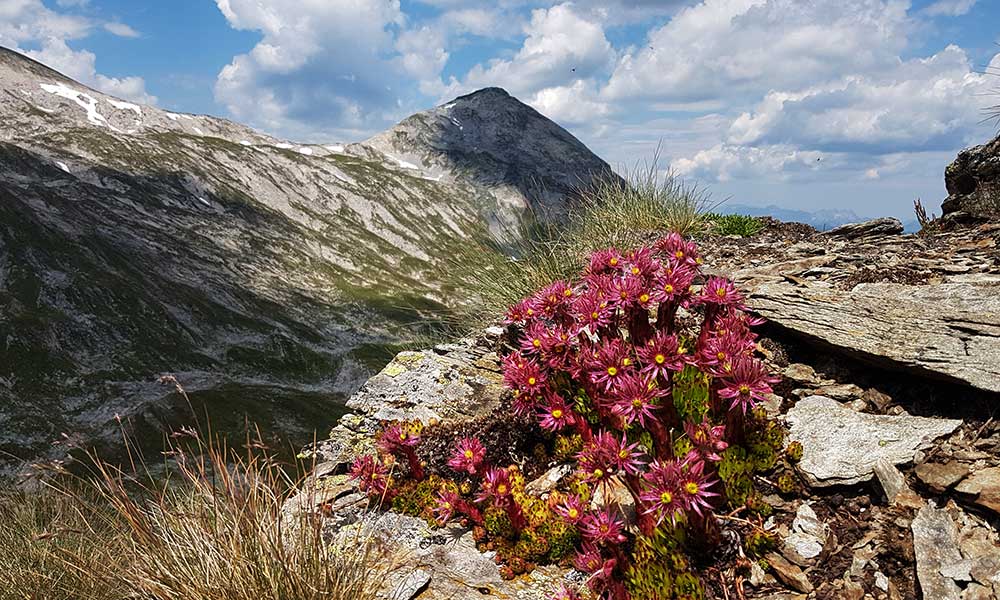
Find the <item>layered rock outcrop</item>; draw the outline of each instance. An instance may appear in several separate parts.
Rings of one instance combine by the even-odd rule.
[[[949,195],[942,205],[943,216],[960,219],[963,214],[978,218],[997,219],[1000,215],[1000,135],[993,140],[985,144],[964,150],[958,156],[945,170],[945,184]]]

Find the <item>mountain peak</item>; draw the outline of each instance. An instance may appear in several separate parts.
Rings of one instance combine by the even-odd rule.
[[[501,88],[489,87],[456,98],[440,106],[413,115],[359,145],[369,151],[382,154],[399,163],[413,164],[428,173],[460,173],[464,179],[495,189],[509,202],[512,198],[519,198],[538,214],[559,217],[567,208],[566,202],[573,197],[573,192],[590,184],[594,178],[611,171],[610,166],[564,128]]]

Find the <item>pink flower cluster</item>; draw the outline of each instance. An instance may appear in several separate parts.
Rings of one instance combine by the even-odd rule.
[[[709,518],[721,495],[716,466],[730,442],[741,443],[746,414],[767,397],[775,380],[755,356],[756,336],[750,329],[761,322],[745,312],[744,296],[730,279],[703,275],[697,246],[673,233],[653,246],[624,252],[612,248],[593,253],[580,281],[558,281],[510,308],[505,321],[523,331],[515,351],[503,360],[505,384],[515,392],[513,410],[522,415],[534,415],[543,430],[580,434],[585,445],[576,458],[581,479],[596,487],[617,479],[632,493],[639,514],[638,533],[648,535],[661,525],[677,526]],[[620,547],[630,530],[611,509],[591,509],[571,495],[555,512],[577,527],[584,539],[575,566],[591,575],[590,587],[604,598],[626,598],[615,582],[625,566]],[[709,378],[708,418],[698,422],[687,422],[674,404],[674,383],[680,372],[692,368]],[[701,316],[700,327],[679,327],[679,314]],[[681,456],[674,456],[676,439],[686,437],[690,451]],[[640,444],[642,431],[650,435]],[[565,589],[554,597],[567,597]]]

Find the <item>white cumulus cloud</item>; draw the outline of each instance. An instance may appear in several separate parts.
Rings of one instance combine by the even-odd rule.
[[[967,14],[976,5],[978,0],[940,0],[927,7],[924,11],[927,15],[934,16],[961,16]]]
[[[261,32],[264,38],[248,53],[238,55],[219,73],[215,88],[216,99],[235,117],[267,129],[305,134],[322,128],[367,129],[374,123],[381,124],[385,114],[395,111],[403,91],[407,91],[409,73],[426,71],[442,61],[440,53],[419,48],[419,42],[429,40],[428,33],[415,32],[401,43],[411,53],[401,57],[396,48],[396,33],[406,24],[398,0],[216,0],[219,8],[233,28]]]
[[[713,98],[730,98],[824,81],[850,71],[864,71],[891,66],[907,43],[907,34],[912,27],[905,0],[706,0],[698,5],[684,9],[663,26],[651,31],[644,44],[623,56],[604,91],[605,98],[623,101],[634,99],[670,101],[700,101]]]
[[[509,59],[493,59],[485,66],[476,64],[461,81],[453,81],[447,90],[449,94],[490,86],[502,86],[515,95],[530,96],[546,88],[571,84],[576,80],[601,75],[614,63],[615,51],[605,35],[601,24],[587,19],[577,13],[572,3],[563,3],[547,9],[534,10],[530,21],[525,28],[525,38],[519,50]]]
[[[110,77],[97,72],[95,55],[90,51],[72,49],[66,42],[86,38],[99,25],[116,35],[133,38],[138,35],[130,26],[118,22],[101,24],[84,17],[52,10],[47,7],[39,0],[0,0],[0,45],[14,49],[84,84],[106,93],[140,103],[155,104],[157,99],[146,91],[144,79],[136,76]],[[59,6],[79,6],[85,3],[78,2],[60,2]]]

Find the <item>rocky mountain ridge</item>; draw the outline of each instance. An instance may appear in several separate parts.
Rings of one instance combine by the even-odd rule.
[[[528,212],[559,211],[573,183],[583,185],[608,166],[564,130],[500,90],[478,92],[413,117],[380,136],[358,144],[293,144],[216,117],[180,114],[125,102],[89,89],[17,53],[0,49],[0,318],[0,406],[0,450],[25,456],[44,449],[64,433],[93,435],[117,426],[117,417],[153,424],[168,417],[180,398],[155,382],[158,373],[179,373],[187,389],[228,419],[250,407],[262,422],[310,431],[336,419],[338,404],[392,355],[391,345],[427,333],[453,296],[445,261],[470,236],[516,222]],[[480,126],[498,115],[523,144],[514,154],[502,148],[496,131],[475,131],[460,120]],[[539,181],[549,194],[530,195],[528,181]],[[301,415],[296,423],[279,423],[291,413]]]

